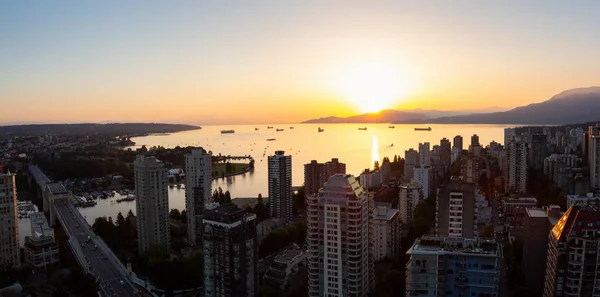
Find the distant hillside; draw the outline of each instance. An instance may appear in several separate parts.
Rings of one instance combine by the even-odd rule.
[[[86,123],[84,124],[46,124],[24,125],[0,126],[0,135],[5,136],[35,136],[48,134],[59,135],[93,135],[106,136],[129,135],[140,135],[154,133],[170,133],[191,130],[202,129],[198,126],[179,124],[147,123],[120,123],[102,124]]]
[[[432,119],[410,120],[405,120],[393,121],[396,123],[426,123],[449,124],[524,124],[528,125],[537,124],[555,125],[586,122],[592,122],[600,120],[600,87],[591,87],[568,90],[554,96],[548,100],[543,102],[515,108],[504,112],[484,113],[467,115],[443,117]]]
[[[423,114],[403,111],[389,110],[383,110],[377,113],[367,113],[365,114],[347,117],[335,117],[333,116],[324,118],[314,119],[303,122],[304,123],[388,123],[399,120],[423,120],[428,118]]]

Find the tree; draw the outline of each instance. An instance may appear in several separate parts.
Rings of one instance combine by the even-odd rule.
[[[181,211],[181,220],[182,222],[187,223],[187,212],[185,209]]]
[[[117,216],[116,225],[116,227],[124,227],[125,225],[125,218],[123,216],[121,212],[119,212]]]
[[[262,194],[258,193],[260,194],[258,194],[257,203],[261,204],[263,203],[263,199]]]
[[[375,159],[373,167],[375,171],[379,170],[379,162],[376,160]]]
[[[170,212],[170,218],[177,220],[181,220],[181,214],[179,210],[177,209],[171,209]]]

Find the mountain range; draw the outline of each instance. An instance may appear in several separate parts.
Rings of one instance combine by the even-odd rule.
[[[328,117],[306,121],[303,123],[384,123],[407,124],[423,124],[427,123],[440,124],[536,124],[554,125],[596,121],[600,120],[600,87],[590,87],[573,89],[562,92],[543,102],[531,104],[504,111],[477,113],[466,111],[448,111],[416,110],[384,110],[377,113],[371,113],[343,118],[339,117]]]

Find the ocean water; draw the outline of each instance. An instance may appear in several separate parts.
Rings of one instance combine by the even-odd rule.
[[[260,194],[268,197],[267,157],[282,149],[287,154],[292,156],[292,174],[293,186],[303,185],[304,164],[314,160],[325,162],[335,157],[346,164],[347,173],[357,175],[367,168],[371,168],[375,160],[381,161],[386,156],[392,159],[395,154],[404,158],[404,152],[410,148],[417,149],[420,142],[430,142],[432,146],[440,143],[440,139],[447,138],[452,142],[455,135],[462,135],[465,150],[470,143],[472,134],[478,134],[481,145],[486,146],[490,141],[503,142],[505,125],[428,125],[419,127],[431,127],[432,131],[414,131],[415,125],[397,125],[392,129],[386,124],[282,124],[272,125],[273,129],[267,129],[267,125],[249,125],[205,126],[201,129],[164,135],[151,135],[132,139],[136,144],[133,149],[144,145],[148,147],[160,145],[169,148],[177,146],[201,146],[215,154],[238,156],[243,155],[251,155],[255,160],[255,170],[245,174],[213,181],[213,190],[220,187],[225,191],[230,191],[232,197],[256,197]],[[125,216],[130,209],[135,215],[135,201],[116,203],[118,196],[105,200],[99,200],[95,207],[79,208],[90,224],[98,217],[105,216],[115,218],[120,211]],[[185,209],[185,189],[169,188],[169,208]],[[20,221],[20,231],[21,239],[30,234],[28,218]],[[235,130],[234,134],[221,134],[220,130]],[[357,129],[366,126],[366,132]],[[325,132],[318,132],[319,126]],[[278,128],[285,131],[277,132]],[[276,139],[271,142],[266,139]]]

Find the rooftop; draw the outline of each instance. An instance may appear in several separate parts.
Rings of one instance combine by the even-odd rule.
[[[51,235],[53,229],[49,227],[48,222],[43,212],[34,212],[36,213],[31,213],[30,216],[32,236],[40,237],[46,235]]]
[[[571,206],[559,220],[551,231],[556,240],[564,240],[567,236],[572,237],[589,237],[590,235],[596,238],[600,236],[600,212],[597,208],[586,206]]]
[[[50,193],[55,194],[64,194],[68,193],[68,192],[62,183],[48,183],[47,185],[46,183],[46,188]]]
[[[525,209],[529,217],[534,217],[538,218],[543,217],[548,217],[547,212],[541,209],[533,208],[529,209]]]
[[[514,198],[504,199],[503,203],[537,203],[537,199],[532,197],[520,197],[518,198]]]
[[[275,261],[283,263],[288,263],[290,262],[297,257],[302,256],[303,252],[301,250],[297,249],[288,249],[281,253],[276,257]]]
[[[415,241],[411,248],[407,252],[407,254],[420,253],[455,253],[497,256],[500,250],[498,245],[493,238],[472,238],[452,237],[429,235],[425,235],[415,240]]]
[[[398,209],[391,208],[391,203],[388,207],[388,205],[376,205],[375,210],[374,208],[375,215],[374,219],[377,220],[384,221],[388,221],[392,219],[395,215],[399,213]]]
[[[206,210],[203,215],[203,220],[208,221],[224,223],[229,224],[234,223],[243,219],[248,216],[254,216],[254,214],[249,214],[243,209],[241,209],[236,205],[232,203],[224,203],[214,208]]]

